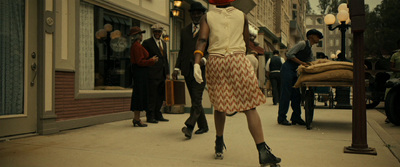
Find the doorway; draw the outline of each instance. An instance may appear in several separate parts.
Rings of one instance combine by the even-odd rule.
[[[0,138],[10,137],[10,136],[34,133],[37,131],[37,64],[37,16],[37,1],[25,0],[2,0],[0,3],[0,21],[0,32],[2,32],[0,40],[0,55],[1,53],[0,63]]]

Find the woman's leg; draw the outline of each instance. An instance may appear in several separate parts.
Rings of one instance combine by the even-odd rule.
[[[137,121],[140,121],[140,111],[134,111],[134,118],[133,119]]]
[[[215,159],[223,159],[223,148],[226,147],[223,140],[223,136],[225,123],[226,117],[226,113],[224,112],[215,111],[214,114],[214,119],[216,131],[215,149]]]
[[[274,156],[270,151],[270,149],[268,145],[264,142],[264,138],[262,128],[261,121],[257,111],[254,109],[246,111],[245,112],[247,118],[248,126],[248,127],[252,136],[256,144],[257,149],[259,153],[259,163],[263,165],[261,166],[268,165],[276,165],[276,164],[281,162],[281,159]]]
[[[254,109],[252,109],[244,112],[247,118],[248,126],[248,127],[253,138],[256,144],[258,144],[264,142],[264,138],[261,121],[257,111]]]
[[[214,119],[216,131],[216,136],[223,136],[225,123],[226,118],[226,114],[225,112],[215,111],[214,114]]]
[[[133,126],[137,127],[135,126],[143,127],[147,127],[147,124],[142,123],[142,121],[140,119],[140,111],[133,111],[134,113],[134,117],[132,121],[133,125]]]

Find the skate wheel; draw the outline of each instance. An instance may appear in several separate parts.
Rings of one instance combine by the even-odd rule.
[[[223,158],[223,153],[215,153],[215,159],[219,159],[222,160]]]

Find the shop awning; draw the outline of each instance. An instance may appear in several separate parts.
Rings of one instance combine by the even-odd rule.
[[[272,40],[273,43],[276,43],[280,41],[280,39],[273,33],[267,28],[265,27],[259,27],[260,31],[264,32],[265,35]]]

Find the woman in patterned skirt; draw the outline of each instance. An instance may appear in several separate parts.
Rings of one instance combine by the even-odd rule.
[[[216,130],[215,153],[215,159],[223,159],[223,149],[225,146],[223,138],[226,114],[236,111],[242,112],[246,114],[249,129],[259,152],[259,160],[260,164],[274,164],[278,163],[282,160],[274,156],[265,142],[260,118],[255,108],[260,105],[266,102],[266,98],[258,87],[258,82],[253,67],[250,62],[246,57],[246,51],[248,50],[249,36],[248,22],[244,13],[234,7],[229,3],[235,0],[209,0],[209,3],[216,5],[216,9],[210,11],[202,17],[200,24],[200,31],[194,54],[195,58],[194,73],[194,77],[198,83],[203,82],[199,65],[208,40],[209,44],[208,49],[209,57],[206,66],[206,77],[209,94],[211,102],[215,108],[214,117]]]

